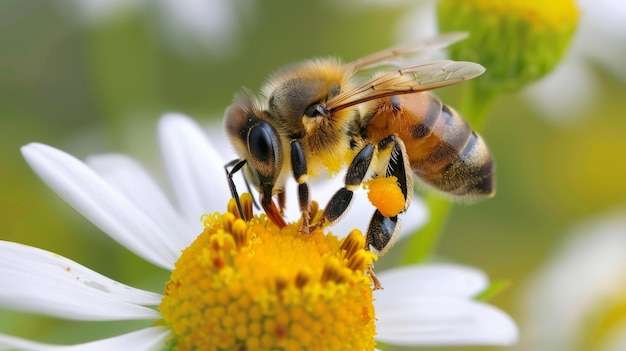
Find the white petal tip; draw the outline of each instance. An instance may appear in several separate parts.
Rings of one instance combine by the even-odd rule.
[[[407,298],[402,301],[398,298],[396,306],[389,306],[385,309],[377,310],[377,315],[379,322],[377,327],[378,335],[377,340],[396,345],[415,346],[445,346],[473,345],[508,346],[517,342],[519,334],[516,324],[507,314],[493,306],[480,302],[456,298],[429,297],[431,298]]]

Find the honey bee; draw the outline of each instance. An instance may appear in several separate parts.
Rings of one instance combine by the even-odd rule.
[[[359,73],[384,66],[398,58],[445,46],[462,38],[463,34],[451,33],[428,40],[384,50],[349,63],[342,63],[333,57],[307,60],[284,67],[271,75],[261,90],[261,99],[246,90],[236,96],[234,103],[226,109],[224,122],[225,130],[239,156],[225,166],[232,195],[237,200],[237,192],[232,178],[234,173],[243,169],[246,181],[259,191],[260,202],[268,217],[279,227],[287,225],[282,215],[285,204],[285,181],[292,176],[298,184],[298,198],[302,219],[302,231],[307,232],[311,226],[324,226],[336,222],[347,211],[355,190],[367,179],[393,176],[404,197],[403,212],[408,207],[413,191],[413,174],[425,185],[454,198],[467,199],[490,197],[494,194],[494,177],[492,157],[484,141],[461,116],[428,91],[434,89],[459,83],[482,74],[485,69],[477,63],[443,60],[418,64],[377,74],[362,83],[358,81]],[[347,166],[344,184],[325,205],[321,220],[310,224],[311,209],[308,179],[324,173],[336,173]],[[376,208],[366,235],[367,248],[384,254],[393,243],[399,231],[398,214],[384,215]]]

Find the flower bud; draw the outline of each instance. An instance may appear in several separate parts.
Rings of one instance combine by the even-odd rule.
[[[557,0],[545,2],[517,0],[440,0],[437,11],[440,32],[459,31],[470,32],[470,38],[450,47],[450,57],[455,60],[472,61],[482,64],[488,69],[484,75],[474,80],[477,90],[489,94],[496,92],[514,91],[540,78],[552,70],[562,59],[576,28],[579,15],[577,6],[573,0]]]

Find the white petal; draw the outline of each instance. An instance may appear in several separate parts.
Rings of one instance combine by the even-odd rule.
[[[8,308],[22,310],[69,319],[84,320],[110,320],[155,319],[161,318],[158,311],[140,305],[156,305],[160,303],[161,295],[129,287],[105,277],[75,262],[50,252],[12,242],[0,241],[0,304]]]
[[[159,135],[163,156],[174,187],[180,208],[190,223],[197,223],[199,229],[202,229],[200,218],[203,214],[225,210],[230,193],[224,169],[224,163],[217,151],[210,143],[207,137],[198,125],[188,117],[178,114],[167,114],[159,122]]]
[[[414,294],[424,296],[454,296],[471,298],[482,292],[488,287],[489,283],[487,276],[481,271],[470,267],[453,264],[440,263],[438,264],[427,264],[401,267],[377,273],[377,276],[381,283],[384,289],[374,292],[376,299],[388,301],[393,301],[396,294]]]
[[[22,147],[23,156],[32,168],[46,184],[75,209],[115,240],[138,255],[151,262],[166,269],[172,269],[174,263],[180,255],[180,251],[164,231],[133,203],[116,189],[112,187],[81,161],[64,152],[43,144],[32,143]]]
[[[15,349],[31,351],[58,351],[62,350],[69,351],[100,351],[123,350],[144,351],[163,350],[171,333],[166,327],[159,326],[148,328],[114,337],[81,344],[67,346],[65,345],[54,345],[39,343],[11,336],[0,334],[0,350],[11,350]]]
[[[459,298],[441,297],[422,298],[413,296],[407,296],[399,298],[392,302],[385,301],[384,307],[380,307],[379,300],[375,301],[377,320],[377,340],[396,345],[510,345],[518,339],[518,331],[516,326],[509,316],[492,306],[479,302]]]
[[[199,231],[195,229],[177,213],[165,195],[149,174],[139,163],[125,155],[117,154],[92,155],[86,159],[86,163],[111,185],[118,189],[148,215],[164,232],[168,233],[168,237],[174,240],[181,250],[187,247],[197,236]]]
[[[352,202],[345,215],[340,220],[330,227],[330,231],[341,238],[347,236],[352,229],[359,229],[364,235],[369,227],[369,223],[375,211],[375,207],[368,200],[366,191],[359,189],[354,193]],[[343,175],[340,179],[338,176],[337,180],[328,181],[339,186],[330,188],[328,186],[324,187],[329,190],[324,196],[328,196],[328,201],[320,202],[320,206],[326,206],[328,202],[334,193],[343,187]]]

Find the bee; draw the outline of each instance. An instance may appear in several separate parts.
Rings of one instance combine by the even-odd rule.
[[[312,227],[332,225],[347,211],[355,190],[365,181],[381,177],[393,177],[405,200],[400,213],[384,214],[377,208],[372,216],[366,236],[367,248],[384,254],[393,243],[399,231],[398,215],[408,208],[413,192],[413,175],[426,186],[457,199],[473,199],[489,197],[494,194],[494,174],[491,154],[484,141],[461,116],[428,91],[462,82],[482,74],[485,69],[478,63],[443,60],[417,64],[377,74],[359,83],[358,76],[368,70],[382,67],[399,58],[446,46],[462,38],[464,34],[452,33],[416,43],[387,49],[348,63],[332,58],[312,59],[289,65],[272,74],[262,88],[260,98],[246,90],[236,96],[233,104],[226,109],[224,123],[225,130],[239,156],[225,166],[229,184],[234,198],[238,198],[232,175],[243,169],[246,181],[258,190],[260,203],[269,218],[280,227],[284,227],[285,181],[292,176],[298,184],[297,196],[302,216],[302,231],[306,233]],[[321,219],[311,224],[311,208],[308,180],[326,173],[333,174],[347,167],[343,187],[336,192],[325,207]]]

